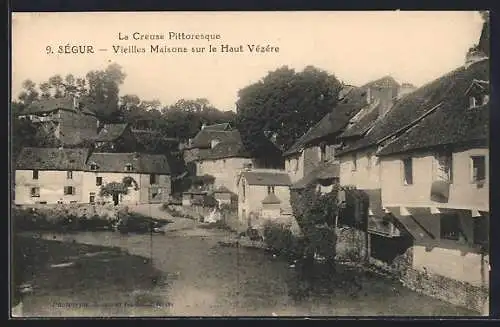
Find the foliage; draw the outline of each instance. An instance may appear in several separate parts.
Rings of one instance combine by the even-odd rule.
[[[303,242],[298,238],[294,236],[288,227],[281,224],[274,223],[270,221],[266,221],[264,225],[264,239],[268,247],[274,252],[280,255],[283,255],[292,258],[300,258],[303,254]]]
[[[269,138],[275,135],[275,143],[283,150],[288,148],[311,127],[315,124],[336,106],[338,93],[341,88],[341,84],[333,75],[311,66],[307,67],[299,73],[285,66],[270,72],[263,79],[240,90],[238,94],[237,107],[237,125],[242,135],[243,141],[250,152],[257,153],[266,145]]]
[[[335,257],[336,234],[334,228],[335,216],[337,212],[337,204],[336,199],[338,187],[335,187],[330,193],[324,194],[317,192],[314,186],[309,186],[301,191],[293,191],[291,195],[291,204],[294,215],[304,235],[306,255],[310,256],[317,253],[332,261]]]
[[[219,221],[212,222],[198,226],[201,228],[206,229],[217,229],[229,231],[234,231],[234,229],[233,229],[222,220],[217,220]]]
[[[123,178],[122,183],[123,184],[128,188],[133,186],[133,187],[136,192],[139,188],[137,181],[132,177],[131,176],[127,176]]]
[[[103,197],[107,197],[110,196],[112,197],[120,194],[124,195],[128,194],[128,187],[124,183],[116,182],[111,182],[101,186],[99,195]]]

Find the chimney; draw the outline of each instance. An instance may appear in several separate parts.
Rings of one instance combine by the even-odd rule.
[[[201,127],[201,130],[205,130],[203,129],[207,126],[206,125],[204,122]]]
[[[484,53],[475,47],[470,49],[469,50],[466,55],[465,66],[465,68],[467,68],[471,65],[477,62],[487,59],[489,57]]]

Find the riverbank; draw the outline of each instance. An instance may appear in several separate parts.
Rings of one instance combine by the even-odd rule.
[[[311,286],[306,284],[297,267],[291,267],[290,263],[260,249],[251,249],[244,247],[225,247],[218,244],[232,235],[225,231],[199,229],[174,231],[173,232],[154,236],[139,234],[124,235],[110,232],[88,232],[55,235],[58,240],[65,240],[52,246],[67,248],[64,243],[68,243],[72,250],[56,250],[60,252],[67,251],[66,257],[78,256],[88,260],[109,259],[104,266],[101,261],[92,264],[97,268],[85,268],[85,273],[73,272],[68,274],[72,282],[62,281],[63,288],[57,286],[57,280],[66,278],[63,270],[71,271],[72,266],[51,268],[52,263],[58,265],[69,262],[51,257],[49,245],[42,246],[46,263],[33,270],[32,285],[52,285],[44,292],[40,292],[40,286],[33,288],[33,293],[23,295],[23,309],[25,316],[119,316],[136,315],[159,316],[234,316],[238,315],[255,316],[271,316],[275,314],[279,316],[343,316],[348,315],[371,316],[413,315],[420,316],[453,316],[476,315],[474,313],[413,292],[388,279],[347,267],[339,267],[336,277],[327,284],[323,278],[313,278]],[[158,301],[162,306],[152,309],[146,305],[124,308],[112,308],[113,303],[119,302],[128,303],[141,295],[143,303]],[[52,304],[61,302],[72,303],[92,303],[97,307],[54,309]],[[152,286],[149,269],[163,277],[164,282]],[[112,254],[87,256],[83,254],[118,250],[122,253],[113,260]],[[78,279],[101,279],[78,284],[74,276]],[[151,254],[153,258],[153,266],[143,263]],[[39,243],[34,243],[32,255],[37,255]],[[122,282],[127,286],[124,291],[121,286]]]

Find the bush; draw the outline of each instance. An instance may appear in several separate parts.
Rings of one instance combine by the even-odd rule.
[[[289,228],[281,224],[273,223],[269,221],[264,224],[264,239],[269,248],[274,252],[278,254],[286,256],[290,258],[297,258],[302,257],[304,251],[303,242],[298,238],[293,235]]]

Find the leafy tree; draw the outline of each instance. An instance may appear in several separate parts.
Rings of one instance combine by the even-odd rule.
[[[290,146],[311,127],[336,106],[338,93],[341,88],[341,84],[335,76],[317,68],[309,66],[299,73],[285,66],[271,72],[259,81],[244,88],[238,92],[237,109],[237,125],[242,135],[243,141],[250,152],[257,153],[263,147],[269,138],[268,135],[276,135],[276,144],[284,150]]]

